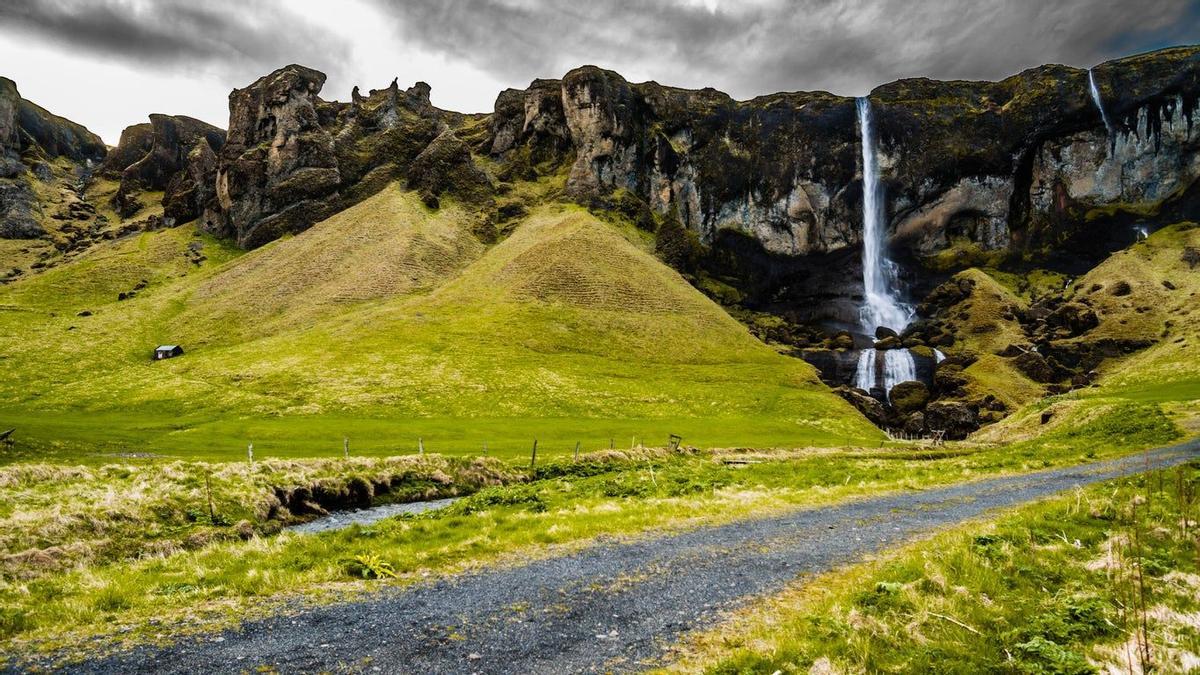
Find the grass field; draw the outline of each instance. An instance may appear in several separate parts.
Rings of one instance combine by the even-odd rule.
[[[504,242],[487,249],[469,234],[470,215],[453,204],[431,213],[413,195],[391,187],[301,234],[244,254],[185,227],[114,241],[84,257],[0,289],[0,426],[17,427],[17,448],[5,458],[95,462],[115,453],[218,460],[242,458],[251,442],[261,457],[319,456],[339,452],[345,436],[361,454],[388,455],[414,451],[419,440],[443,453],[478,453],[486,442],[493,455],[526,454],[536,438],[547,453],[644,443],[663,444],[672,433],[695,445],[838,445],[877,439],[880,433],[818,382],[810,366],[770,349],[648,252],[652,243],[632,227],[601,222],[580,208],[564,205],[539,206]],[[183,344],[185,356],[162,363],[148,360],[154,345]]]

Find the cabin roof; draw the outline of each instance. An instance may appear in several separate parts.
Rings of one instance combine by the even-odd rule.
[[[173,350],[179,347],[178,345],[161,345],[156,348],[156,351],[167,350]]]

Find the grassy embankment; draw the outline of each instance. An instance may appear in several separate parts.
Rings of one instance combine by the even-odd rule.
[[[970,523],[880,557],[874,561],[803,580],[793,588],[742,611],[714,631],[691,636],[669,670],[712,673],[907,672],[1087,673],[1194,672],[1200,659],[1200,461],[1179,467],[1108,482],[1010,512],[993,522]]]
[[[486,442],[493,455],[524,456],[536,437],[545,453],[629,446],[631,439],[661,445],[672,432],[699,446],[838,445],[876,440],[880,433],[818,382],[809,365],[774,352],[653,256],[646,235],[626,225],[603,223],[576,206],[537,206],[506,240],[488,249],[470,234],[471,214],[451,204],[431,213],[411,194],[392,187],[298,235],[243,254],[186,226],[101,245],[82,258],[0,288],[0,426],[17,427],[18,448],[5,459],[102,463],[123,452],[207,460],[239,459],[252,442],[259,457],[337,456],[347,435],[356,454],[380,456],[413,452],[422,438],[427,451],[455,454],[479,453]],[[154,345],[183,344],[185,356],[155,364],[148,359]],[[118,302],[118,294],[137,290],[134,298]],[[193,263],[197,244],[206,260]]]

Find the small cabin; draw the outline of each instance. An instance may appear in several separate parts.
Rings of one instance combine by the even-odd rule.
[[[183,354],[183,348],[177,345],[163,345],[157,347],[154,352],[153,360],[160,360],[177,357]]]

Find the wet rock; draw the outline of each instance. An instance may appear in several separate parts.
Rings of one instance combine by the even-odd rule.
[[[903,344],[897,336],[893,335],[885,338],[875,343],[875,348],[880,350],[903,349]]]
[[[878,326],[875,331],[875,336],[876,340],[883,340],[887,338],[898,338],[899,334],[894,330],[885,326]]]

